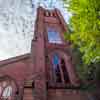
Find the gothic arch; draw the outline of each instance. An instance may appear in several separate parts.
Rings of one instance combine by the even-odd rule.
[[[63,60],[64,58],[66,68],[68,73],[69,79],[71,83],[71,84],[77,86],[75,85],[79,85],[79,83],[77,82],[79,82],[75,69],[75,67],[72,63],[71,56],[65,52],[60,50],[54,49],[56,50],[54,50],[50,52],[49,53],[48,55],[50,63],[52,63],[52,58],[54,54],[58,54]]]
[[[8,75],[0,75],[0,100],[4,99],[11,100],[15,100],[16,96],[18,96],[18,92],[19,92],[18,86],[15,80],[16,79],[14,79]]]

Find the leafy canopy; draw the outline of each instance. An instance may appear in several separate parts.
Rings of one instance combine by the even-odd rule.
[[[80,51],[83,55],[83,57],[82,58],[85,64],[96,63],[100,61],[100,0],[64,0],[67,5],[67,3],[69,4],[68,8],[71,13],[72,13],[72,17],[70,19],[70,26],[72,30],[73,28],[72,35],[71,33],[70,38],[74,44],[78,46]]]

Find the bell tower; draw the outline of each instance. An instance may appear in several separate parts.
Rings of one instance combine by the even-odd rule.
[[[63,18],[63,17],[58,9],[50,10],[45,9],[41,7],[40,6],[37,10],[37,17],[35,25],[34,38],[32,42],[32,49],[31,54],[32,52],[32,57],[34,65],[34,69],[33,73],[35,77],[34,80],[34,96],[35,100],[55,100],[58,98],[52,99],[51,99],[47,96],[54,93],[55,97],[57,96],[56,94],[58,90],[59,91],[60,95],[61,96],[65,95],[59,90],[62,89],[65,91],[65,90],[70,88],[73,89],[74,89],[79,86],[79,80],[75,70],[75,67],[72,61],[71,52],[71,44],[67,41],[64,38],[64,33],[67,32],[67,26]],[[64,100],[66,99],[61,99]]]

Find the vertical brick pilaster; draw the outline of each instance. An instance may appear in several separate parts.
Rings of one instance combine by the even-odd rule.
[[[35,89],[34,94],[35,100],[47,100],[47,96],[46,87],[45,83],[46,84],[44,79],[38,79],[36,80],[35,81]]]
[[[35,100],[47,100],[46,97],[46,80],[45,76],[46,78],[45,71],[46,73],[45,68],[45,53],[44,38],[44,9],[41,7],[39,7],[37,11],[37,20],[36,25],[37,23],[36,28],[36,29],[35,33],[36,31],[35,35],[36,33],[35,37],[36,35],[36,40],[35,44],[33,43],[35,47],[35,52],[34,51],[32,48],[33,51],[31,51],[35,53],[34,54],[33,57],[35,54],[35,58],[34,62],[35,60],[34,64],[35,62],[34,69],[34,73],[36,76],[36,78],[34,80],[34,96]]]
[[[22,85],[20,85],[19,90],[18,100],[23,100],[24,88]]]

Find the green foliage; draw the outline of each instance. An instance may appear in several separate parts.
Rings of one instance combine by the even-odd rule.
[[[78,47],[76,47],[72,49],[73,57],[74,60],[76,64],[76,69],[78,73],[81,80],[89,80],[96,79],[97,69],[98,71],[97,67],[98,69],[99,63],[87,65],[83,63],[85,62],[82,61],[82,56],[83,54],[79,51]]]
[[[79,51],[78,47],[76,47],[72,49],[73,54],[73,58],[75,59],[76,64],[76,68],[78,75],[80,79],[81,81],[82,79],[82,82],[80,86],[80,90],[83,91],[93,92],[94,91],[97,89],[97,83],[100,84],[100,66],[99,68],[100,64],[100,63],[93,64],[92,62],[90,65],[88,65],[84,64],[82,60],[82,56],[83,54]]]
[[[73,31],[69,37],[69,35],[65,36],[71,39],[70,40],[74,43],[72,44],[77,45],[80,51],[83,55],[82,58],[84,63],[90,65],[91,63],[95,63],[100,62],[100,0],[64,0],[66,4],[67,2],[69,5],[68,10],[69,8],[69,10],[72,14],[72,16],[70,20],[70,25],[73,29]]]
[[[97,87],[96,84],[88,83],[86,84],[81,84],[80,89],[80,90],[86,92],[84,91],[93,92],[95,91]]]

